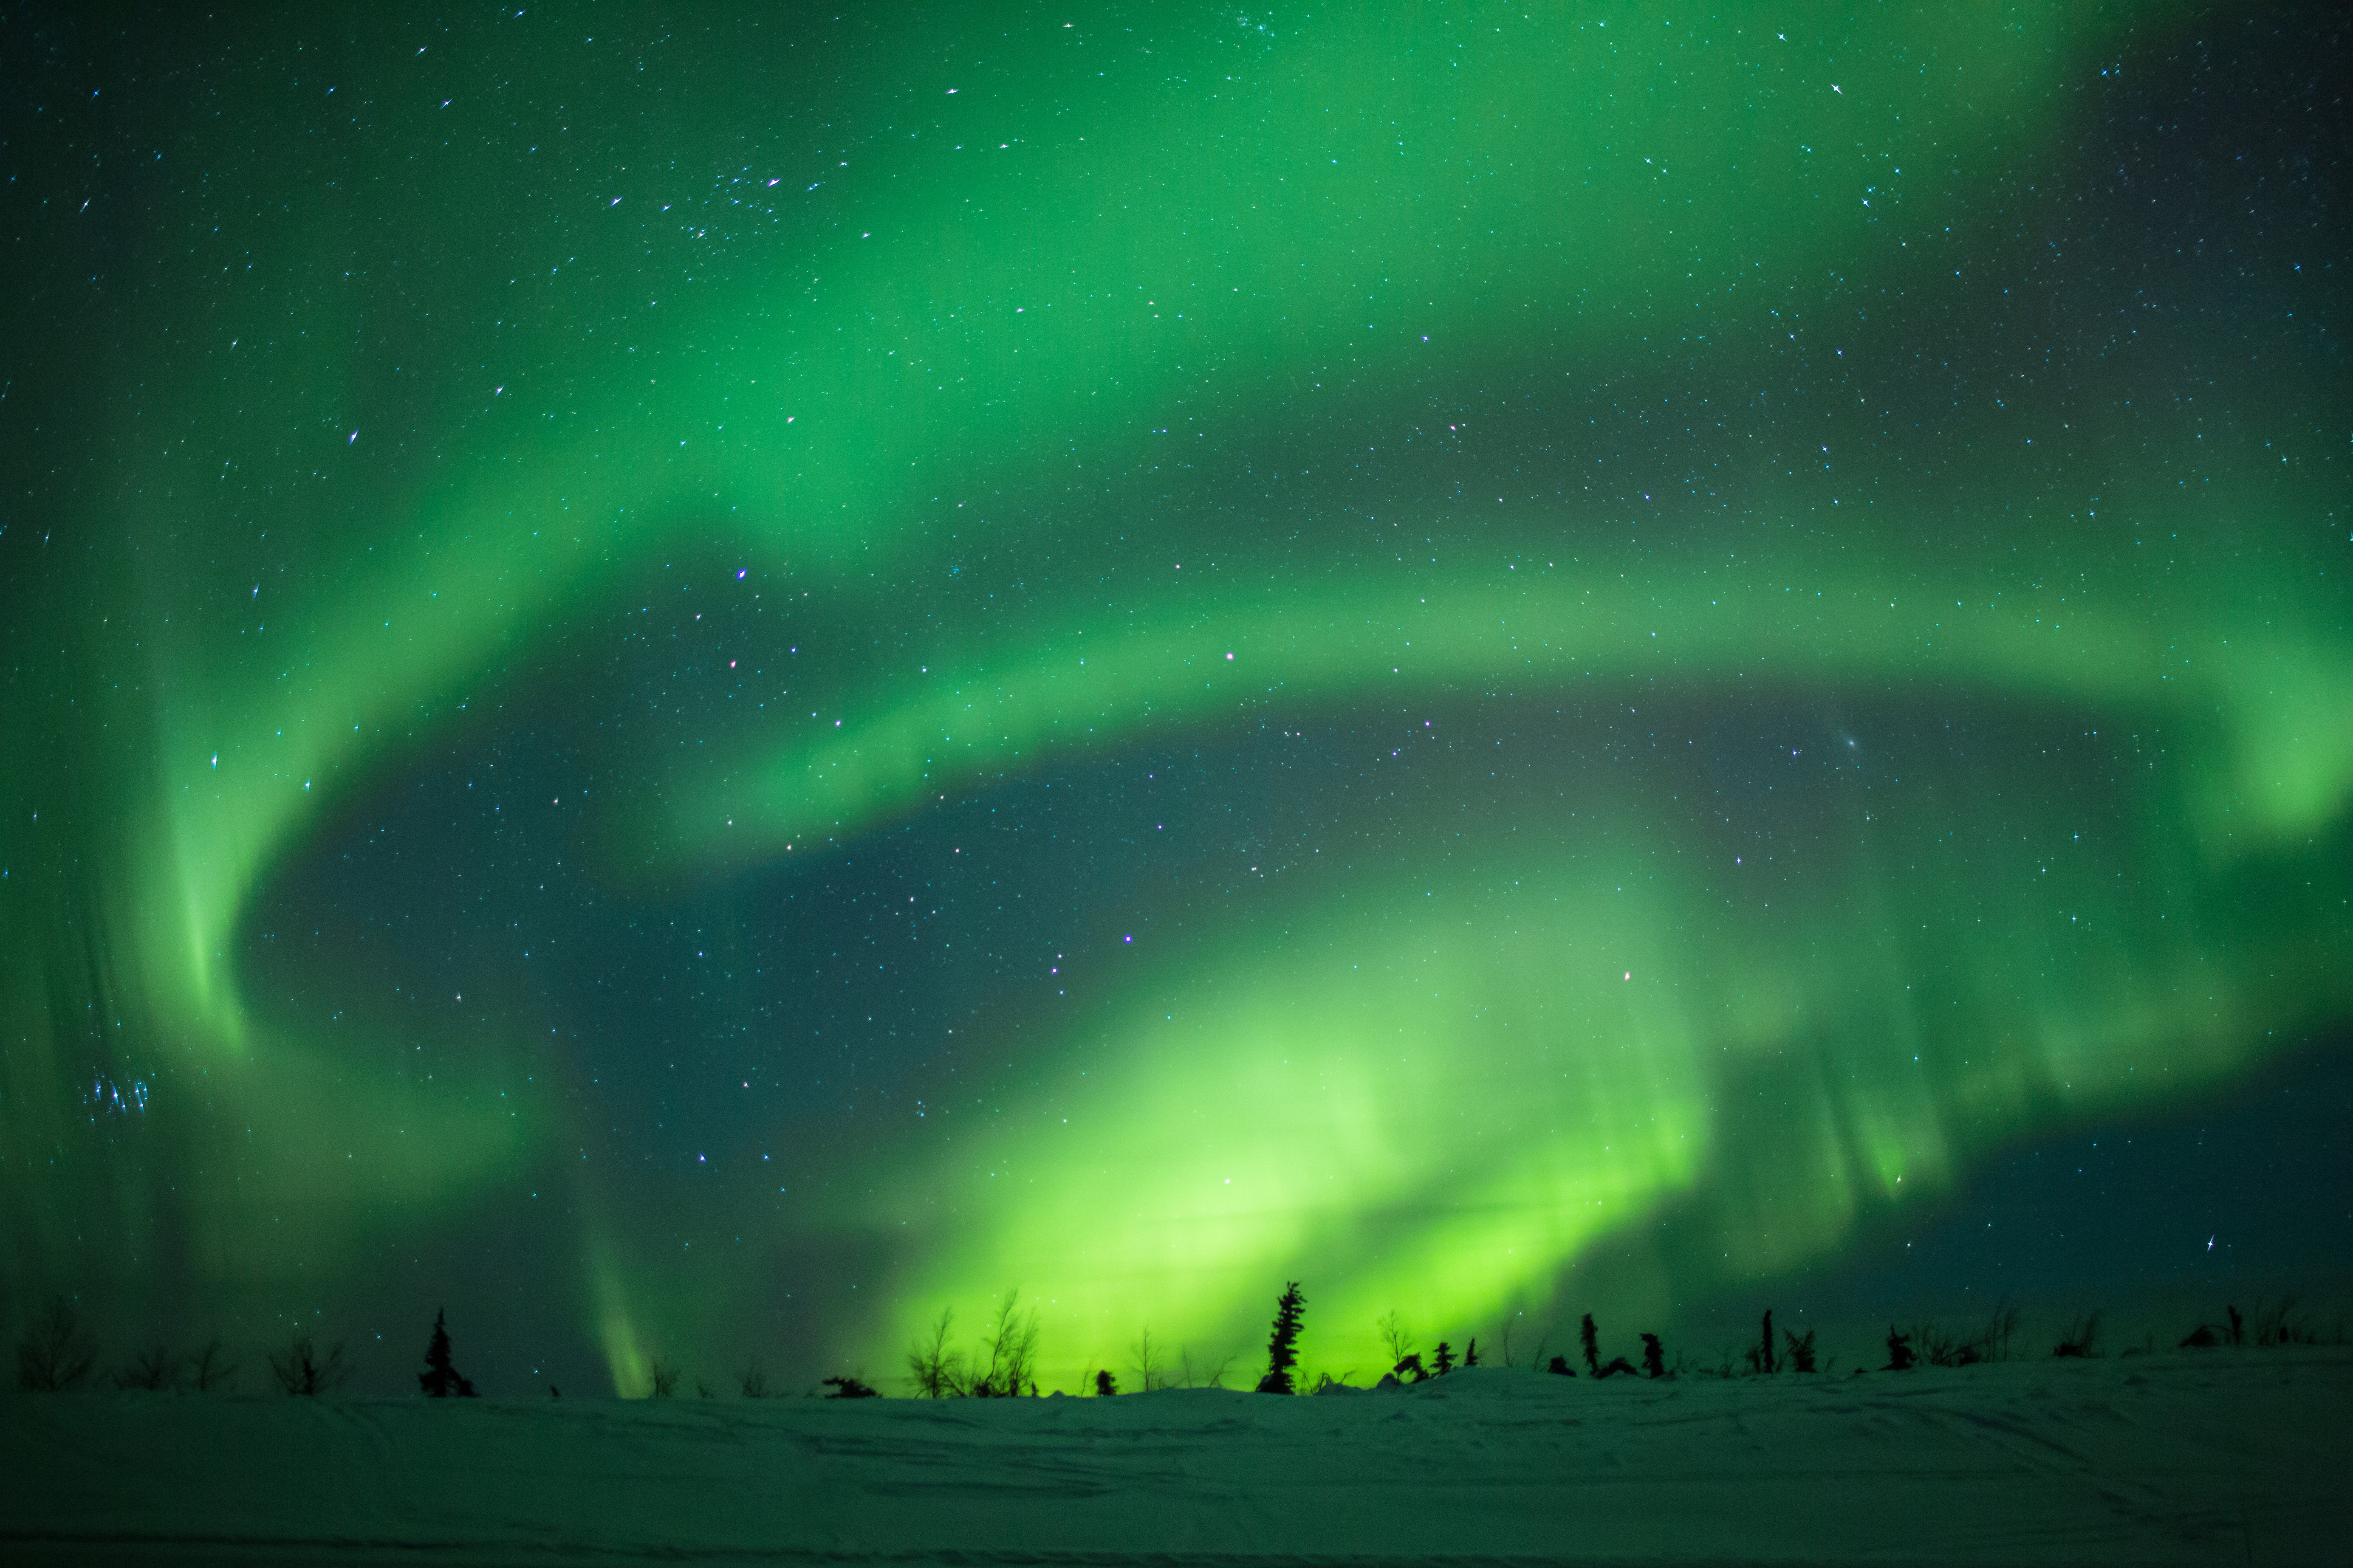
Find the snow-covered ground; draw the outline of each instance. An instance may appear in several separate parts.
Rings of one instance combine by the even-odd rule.
[[[992,1402],[328,1400],[122,1394],[13,1397],[0,1408],[0,1561],[523,1563],[886,1558],[916,1563],[1521,1560],[2353,1563],[2353,1352],[2286,1347],[1801,1378],[1596,1382],[1480,1368],[1399,1392],[1286,1399],[1213,1390]]]

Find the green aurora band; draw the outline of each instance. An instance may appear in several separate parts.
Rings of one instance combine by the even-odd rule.
[[[942,1304],[973,1317],[1009,1284],[1043,1308],[1052,1373],[1114,1362],[1139,1329],[1220,1353],[1248,1342],[1286,1278],[1309,1281],[1326,1366],[1369,1368],[1378,1312],[1462,1329],[1552,1307],[1568,1270],[1606,1243],[1635,1246],[1615,1288],[1650,1308],[1835,1251],[1872,1208],[1929,1199],[2004,1140],[2216,1084],[2353,1016],[2347,858],[2353,735],[2340,367],[2241,358],[2185,413],[2191,329],[2137,316],[2050,373],[2001,358],[2124,275],[2044,273],[2018,217],[2072,167],[2103,68],[2157,55],[2191,24],[2168,11],[1883,7],[1803,33],[1671,9],[1422,7],[1333,16],[966,11],[853,33],[677,24],[617,42],[542,14],[223,57],[206,79],[233,114],[172,116],[126,242],[161,285],[119,304],[79,393],[104,480],[58,480],[8,527],[0,1111],[16,1279],[259,1309],[554,1183],[566,1311],[632,1394],[657,1350],[739,1336],[779,1270],[827,1257],[860,1287],[808,1310],[828,1363],[882,1368]],[[256,943],[406,770],[539,704],[606,748],[554,836],[621,901],[787,884],[969,801],[1193,748],[1263,758],[1369,720],[1425,739],[1360,748],[1419,793],[1315,795],[1330,828],[1185,930],[990,1009],[913,1131],[773,1116],[790,1183],[638,1185],[584,1155],[608,1118],[515,970],[491,970],[429,1077],[399,1065],[418,1022],[288,986]],[[597,685],[596,639],[688,575],[728,646],[681,655],[662,692]],[[1797,715],[1788,775],[1732,788],[1710,758]],[[1235,784],[1236,843],[1303,805]],[[135,1137],[91,1105],[135,1078],[149,1096]],[[659,1215],[747,1240],[706,1266]],[[1986,327],[2013,278],[2061,303]],[[2267,308],[2306,283],[2250,282]]]

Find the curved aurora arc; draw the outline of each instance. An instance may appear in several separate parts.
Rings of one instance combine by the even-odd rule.
[[[769,160],[808,200],[694,191],[715,217],[659,217],[687,178],[583,165],[551,181],[568,206],[529,218],[484,167],[432,200],[470,204],[483,255],[429,251],[442,271],[417,287],[478,328],[525,318],[520,339],[371,395],[344,358],[351,332],[289,331],[284,299],[231,285],[205,295],[121,416],[127,476],[86,522],[137,542],[121,563],[42,558],[10,640],[25,658],[64,659],[50,694],[19,685],[5,720],[10,1222],[26,1280],[97,1277],[132,1296],[280,1294],[554,1179],[581,1332],[631,1393],[659,1346],[734,1332],[797,1259],[854,1256],[864,1272],[807,1320],[831,1356],[893,1362],[938,1304],[969,1315],[1013,1282],[1049,1310],[1050,1365],[1109,1361],[1147,1323],[1170,1342],[1240,1342],[1282,1279],[1314,1280],[1325,1363],[1396,1306],[1425,1324],[1483,1322],[1551,1300],[1564,1269],[1675,1205],[1719,1215],[1705,1253],[1662,1251],[1638,1286],[1660,1300],[1833,1249],[1865,1207],[1927,1195],[2022,1128],[2112,1110],[2245,1068],[2267,1048],[2353,1016],[2344,951],[2353,626],[2329,479],[2279,452],[2151,460],[2136,401],[2150,371],[1891,435],[1869,370],[1806,363],[1841,393],[1805,423],[1759,414],[1754,388],[1790,382],[1794,300],[1848,289],[1886,322],[1804,329],[1813,359],[1892,360],[1997,193],[2063,154],[2072,91],[2094,62],[2164,30],[2144,17],[2128,38],[2055,6],[2000,19],[1877,17],[1843,37],[1732,37],[1626,14],[1303,22],[1298,32],[1200,14],[987,57],[1011,26],[979,16],[915,66],[881,43],[829,113],[860,124],[857,160]],[[545,837],[652,910],[681,886],[790,886],[955,800],[998,799],[1057,771],[1208,745],[1242,751],[1381,723],[1422,726],[1417,805],[1245,789],[1219,804],[1270,818],[1314,805],[1333,833],[1179,941],[1155,938],[1082,975],[1003,992],[950,1089],[931,1058],[844,1132],[830,1101],[712,1131],[747,1164],[778,1148],[817,1196],[760,1177],[717,1196],[585,1152],[616,1101],[580,1066],[587,996],[547,998],[543,980],[475,972],[500,1000],[437,1073],[396,1055],[425,1026],[262,985],[261,942],[357,823],[475,714],[565,698],[594,716],[662,709],[575,657],[596,615],[628,615],[684,555],[733,662],[688,660],[671,678],[724,686]],[[1651,438],[1649,416],[1591,389],[1664,374],[1715,409],[1653,463],[1662,497],[1530,483],[1525,469]],[[617,167],[716,167],[743,138],[721,109],[620,150]],[[1831,760],[1730,785],[1708,757],[1778,726],[1823,737]],[[665,1209],[751,1240],[730,1262],[681,1264]],[[520,258],[586,273],[581,293],[519,308]],[[758,75],[713,41],[695,64],[735,113]],[[135,1080],[151,1097],[132,1139],[90,1097]],[[2240,395],[2279,407],[2343,388],[2251,382]],[[154,454],[130,436],[168,406],[187,437]],[[297,320],[344,327],[352,298],[301,296]],[[229,485],[222,470],[309,469],[310,486]],[[1157,883],[1113,891],[1186,923]],[[268,234],[333,254],[299,213]],[[352,52],[387,102],[406,79]],[[1405,452],[1367,487],[1338,467]]]

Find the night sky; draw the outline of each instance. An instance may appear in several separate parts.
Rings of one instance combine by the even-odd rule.
[[[652,1360],[889,1376],[920,1322],[1036,1303],[1050,1381],[1124,1358],[1140,1329],[1204,1362],[1255,1356],[1285,1280],[1308,1289],[1311,1367],[1368,1368],[1381,1311],[1455,1339],[1591,1309],[1671,1324],[1779,1292],[1784,1307],[2334,1282],[2353,1257],[2353,395],[2345,352],[2348,37],[2334,8],[1895,5],[1762,23],[1752,8],[1402,6],[1382,13],[1129,4],[819,9],[544,5],[454,14],[112,18],[81,5],[0,8],[7,302],[0,363],[0,1307],[72,1292],[113,1337],[348,1338],[372,1386],[401,1385],[440,1306],[485,1391],[643,1392]]]

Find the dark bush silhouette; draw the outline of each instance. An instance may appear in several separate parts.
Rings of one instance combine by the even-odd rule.
[[[667,1399],[674,1396],[681,1370],[676,1363],[658,1354],[652,1360],[649,1367],[651,1398]]]
[[[1580,1330],[1580,1342],[1583,1354],[1588,1365],[1589,1374],[1598,1377],[1601,1375],[1598,1349],[1598,1332],[1592,1314],[1588,1313],[1583,1315]]]
[[[1647,1376],[1654,1379],[1666,1375],[1662,1342],[1656,1333],[1643,1331],[1640,1336],[1643,1343],[1643,1371]]]
[[[878,1391],[853,1376],[830,1376],[822,1380],[824,1384],[833,1387],[836,1392],[823,1396],[828,1399],[852,1399],[878,1397]]]
[[[1556,1354],[1550,1358],[1546,1370],[1548,1373],[1564,1376],[1575,1376],[1574,1373],[1564,1355]]]
[[[2179,1348],[2213,1348],[2221,1343],[2221,1337],[2212,1326],[2201,1323],[2179,1342]]]
[[[1118,1391],[1115,1376],[1108,1368],[1096,1372],[1094,1382],[1094,1394],[1100,1397],[1115,1396]]]
[[[1761,1373],[1769,1375],[1777,1373],[1772,1310],[1767,1309],[1763,1314],[1760,1347]]]
[[[353,1371],[343,1359],[343,1345],[340,1341],[321,1355],[308,1332],[297,1331],[291,1335],[283,1356],[272,1355],[268,1358],[272,1373],[283,1392],[291,1396],[318,1397],[334,1390],[349,1379]]]
[[[131,1363],[113,1375],[113,1382],[119,1389],[157,1391],[174,1388],[178,1385],[180,1359],[166,1347],[160,1345],[136,1354]]]
[[[1934,1366],[1957,1367],[1975,1364],[1982,1359],[1978,1342],[1960,1338],[1931,1321],[1916,1325],[1911,1336],[1919,1354]]]
[[[198,1393],[208,1393],[227,1385],[241,1368],[241,1363],[229,1360],[224,1342],[218,1335],[215,1335],[190,1358],[189,1365],[191,1377]]]
[[[36,1318],[18,1345],[20,1387],[28,1392],[64,1392],[77,1387],[89,1377],[98,1359],[96,1342],[82,1328],[73,1305],[59,1294]]]
[[[425,1370],[418,1374],[420,1387],[426,1397],[476,1397],[476,1392],[470,1380],[459,1373],[452,1363],[450,1342],[446,1326],[446,1310],[437,1310],[437,1318],[425,1358]]]
[[[2229,1320],[2229,1342],[2235,1347],[2243,1344],[2244,1331],[2244,1321],[2237,1308],[2232,1305],[2225,1307]]]
[[[1802,1338],[1784,1330],[1784,1339],[1788,1362],[1794,1372],[1800,1373],[1811,1373],[1816,1371],[1815,1330],[1810,1329]]]
[[[1292,1373],[1297,1360],[1296,1347],[1303,1316],[1303,1298],[1297,1281],[1290,1282],[1278,1303],[1278,1311],[1271,1330],[1269,1371],[1259,1384],[1256,1392],[1286,1394],[1296,1393]]]
[[[764,1368],[754,1356],[738,1374],[739,1388],[743,1397],[750,1400],[770,1397],[774,1390]]]
[[[1457,1364],[1448,1342],[1440,1340],[1434,1352],[1434,1371],[1437,1375],[1443,1375],[1450,1373]]]
[[[2284,1295],[2275,1305],[2258,1300],[2253,1314],[2252,1336],[2256,1346],[2268,1348],[2290,1344],[2314,1344],[2321,1342],[2321,1332],[2294,1314],[2295,1298]]]
[[[1625,1358],[1620,1355],[1597,1370],[1594,1375],[1600,1378],[1620,1375],[1634,1375],[1637,1369]]]
[[[1886,1340],[1889,1359],[1885,1371],[1899,1372],[1913,1369],[1917,1358],[1911,1343],[1911,1336],[1898,1331],[1891,1324]]]
[[[1402,1379],[1414,1383],[1424,1381],[1430,1374],[1418,1352],[1408,1352],[1393,1369],[1393,1374]]]
[[[2079,1315],[2072,1323],[2062,1339],[2054,1347],[2053,1355],[2060,1358],[2087,1358],[2098,1354],[2097,1346],[2102,1313],[2094,1310],[2087,1314]]]

